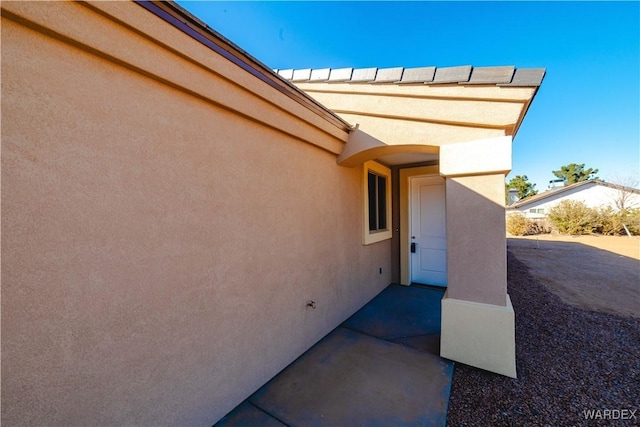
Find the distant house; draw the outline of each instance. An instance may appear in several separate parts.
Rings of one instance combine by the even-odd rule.
[[[516,376],[514,311],[507,293],[504,200],[504,179],[511,167],[512,142],[544,77],[545,69],[517,69],[513,66],[271,70],[172,2],[2,2],[2,425],[211,425],[392,283],[448,286],[442,305],[442,356],[505,375]]]
[[[506,210],[507,214],[520,213],[531,219],[545,219],[550,209],[565,200],[581,201],[590,207],[605,207],[609,206],[617,210],[624,197],[625,208],[640,208],[640,190],[596,180],[589,180],[550,190],[524,199],[507,206]]]

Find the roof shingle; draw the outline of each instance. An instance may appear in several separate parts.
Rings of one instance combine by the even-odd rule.
[[[474,67],[467,65],[452,67],[428,67],[406,68],[401,67],[385,68],[343,68],[303,69],[297,70],[287,69],[274,71],[284,78],[296,82],[330,82],[393,84],[466,84],[493,84],[499,86],[511,86],[534,87],[540,86],[546,72],[545,68],[529,68],[517,69],[513,66],[481,67]]]

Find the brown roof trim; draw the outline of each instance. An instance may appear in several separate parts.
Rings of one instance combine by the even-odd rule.
[[[346,131],[351,130],[351,125],[332,111],[319,103],[288,81],[294,77],[293,71],[288,79],[283,78],[275,73],[270,68],[266,66],[184,9],[172,1],[159,1],[133,0],[147,10],[222,56],[242,69],[315,113],[331,122],[336,126]]]
[[[466,65],[454,67],[430,67],[408,68],[399,67],[389,68],[362,68],[358,69],[348,68],[334,69],[326,68],[319,70],[308,69],[300,70],[291,69],[274,71],[284,78],[298,83],[303,82],[325,82],[388,84],[425,84],[429,85],[446,84],[477,85],[488,85],[522,87],[539,87],[546,73],[545,68],[529,68],[517,69],[513,66],[477,67]],[[300,71],[309,72],[311,77],[306,79]],[[316,73],[314,79],[314,71],[322,71],[322,73]]]

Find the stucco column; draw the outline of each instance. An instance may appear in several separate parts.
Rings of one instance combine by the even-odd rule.
[[[446,198],[448,254],[447,258],[448,272],[448,297],[463,300],[503,306],[506,306],[506,245],[504,199],[504,173],[478,176],[446,177]]]
[[[441,356],[447,358],[511,377],[516,377],[515,356],[515,325],[514,312],[507,292],[506,279],[506,240],[504,202],[504,177],[511,167],[511,136],[451,145],[440,148],[440,173],[445,176],[446,188],[447,234],[447,270],[448,286],[442,305]]]

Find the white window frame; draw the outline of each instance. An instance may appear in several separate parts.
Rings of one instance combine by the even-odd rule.
[[[391,193],[392,184],[391,177],[391,170],[383,165],[374,161],[366,161],[363,166],[363,245],[368,245],[393,238],[392,237]],[[369,229],[369,207],[368,184],[368,175],[370,171],[386,179],[386,229],[371,231]]]

